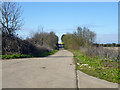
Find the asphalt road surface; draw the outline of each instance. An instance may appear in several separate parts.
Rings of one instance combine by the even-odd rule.
[[[117,88],[118,86],[117,84],[105,81],[106,80],[101,80],[97,78],[87,75],[79,71],[78,71],[76,75],[74,60],[73,59],[73,54],[70,52],[66,50],[59,50],[57,53],[48,57],[40,58],[32,58],[18,59],[6,60],[2,60],[2,88],[77,88],[78,85],[78,88]],[[79,82],[76,82],[77,81]]]

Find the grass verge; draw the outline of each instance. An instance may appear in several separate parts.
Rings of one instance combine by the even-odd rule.
[[[85,55],[81,51],[77,50],[73,50],[75,51],[71,51],[73,52],[76,66],[76,69],[81,71],[89,75],[102,79],[106,80],[111,82],[118,83],[120,84],[120,79],[119,75],[120,71],[120,68],[118,68],[118,62],[119,64],[118,59],[119,58],[107,60],[106,58],[100,59],[98,58],[100,57],[89,57]]]
[[[27,58],[40,57],[45,57],[56,53],[58,50],[51,50],[53,51],[41,53],[36,55],[29,55],[21,54],[23,55],[18,54],[6,55],[2,55],[2,59],[9,59],[22,58]]]

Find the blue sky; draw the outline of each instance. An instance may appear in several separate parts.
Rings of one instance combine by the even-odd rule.
[[[83,27],[84,26],[88,27],[91,31],[93,31],[97,34],[96,41],[98,43],[107,43],[118,42],[118,3],[116,2],[22,2],[21,1],[20,6],[21,4],[23,11],[24,9],[22,17],[24,18],[24,26],[23,26],[21,31],[18,32],[20,36],[24,38],[31,35],[31,33],[37,32],[39,27],[44,27],[44,31],[49,32],[53,30],[60,39],[62,35],[66,33],[71,33],[75,31],[76,31],[77,27],[79,26]],[[61,42],[60,40],[59,38],[59,42]]]

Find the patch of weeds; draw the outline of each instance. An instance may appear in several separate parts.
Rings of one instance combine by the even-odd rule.
[[[30,58],[34,56],[30,55],[26,55],[22,54],[23,55],[17,54],[14,54],[10,55],[2,55],[2,59],[8,59],[21,58]]]
[[[2,59],[9,59],[22,58],[28,58],[39,57],[43,57],[54,54],[59,50],[53,50],[49,52],[45,52],[35,55],[30,55],[20,54],[22,55],[18,54],[6,55],[2,55]]]
[[[108,59],[104,58],[100,59],[99,57],[95,56],[96,57],[91,57],[84,55],[85,54],[80,52],[82,51],[77,50],[73,50],[75,51],[72,51],[74,55],[75,65],[76,63],[76,69],[81,71],[89,75],[102,79],[106,80],[111,82],[118,83],[120,84],[120,76],[119,78],[120,69],[118,67],[118,62],[117,58],[112,59]]]

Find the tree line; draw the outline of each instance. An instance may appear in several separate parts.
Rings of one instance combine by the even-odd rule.
[[[109,47],[120,47],[120,44],[113,43],[111,44],[100,44],[94,43],[93,46],[97,46],[98,48],[98,46]]]
[[[57,45],[58,43],[58,36],[54,34],[56,33],[52,32],[48,33],[46,32],[37,32],[32,36],[34,37],[28,38],[26,40],[35,45],[39,47],[44,47],[50,50],[58,49]]]

